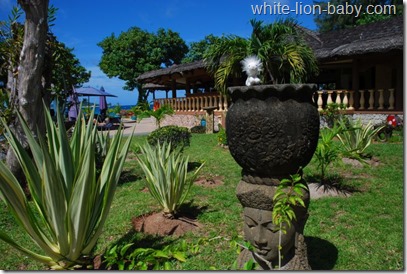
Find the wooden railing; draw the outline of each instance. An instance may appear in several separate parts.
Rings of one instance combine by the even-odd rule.
[[[316,98],[318,107],[318,111],[322,111],[328,104],[333,103],[342,104],[346,106],[346,110],[365,110],[369,111],[380,110],[395,110],[395,88],[390,88],[388,89],[376,89],[360,90],[355,92],[352,90],[330,90],[318,91]]]
[[[202,95],[203,96],[199,96],[176,98],[160,99],[156,99],[160,105],[169,104],[173,108],[175,112],[190,112],[205,111],[205,108],[210,107],[216,107],[215,111],[228,111],[229,104],[226,95],[210,95],[206,96]]]

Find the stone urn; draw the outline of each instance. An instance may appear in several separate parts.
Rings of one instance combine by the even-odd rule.
[[[232,87],[228,89],[232,102],[226,117],[226,131],[231,155],[242,168],[242,179],[237,188],[237,196],[244,208],[244,227],[245,239],[253,245],[254,251],[242,251],[237,264],[241,266],[251,258],[257,262],[261,269],[271,269],[276,266],[278,257],[278,234],[273,227],[271,216],[274,193],[281,180],[299,172],[309,163],[315,151],[318,142],[319,130],[319,115],[316,105],[313,101],[313,95],[317,88],[315,84],[284,84],[280,85],[264,85]],[[306,247],[303,235],[303,229],[308,216],[307,209],[309,202],[309,191],[304,190],[302,199],[307,207],[295,208],[296,220],[291,227],[283,237],[282,252],[284,260],[282,268],[290,270],[309,270]],[[302,178],[302,184],[307,185]]]

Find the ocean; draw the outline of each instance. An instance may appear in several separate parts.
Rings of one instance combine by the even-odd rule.
[[[121,105],[121,109],[128,110],[129,110],[136,105]],[[95,113],[96,115],[100,114],[100,111],[99,106],[96,106],[95,109]],[[111,106],[109,107],[112,108],[115,106],[113,105]]]

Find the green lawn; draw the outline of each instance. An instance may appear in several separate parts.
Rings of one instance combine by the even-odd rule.
[[[380,160],[380,165],[376,167],[353,168],[339,163],[333,168],[329,168],[328,172],[342,177],[342,185],[356,190],[350,198],[325,198],[311,201],[308,220],[304,233],[308,247],[310,264],[313,269],[354,270],[404,270],[403,250],[404,246],[403,227],[404,222],[403,159],[403,143],[375,143],[368,150]],[[191,141],[191,146],[184,151],[190,156],[190,162],[207,162],[200,174],[208,176],[220,175],[224,177],[224,184],[215,188],[210,188],[194,185],[191,190],[187,206],[198,212],[198,220],[204,227],[195,233],[189,233],[181,238],[192,244],[203,238],[207,240],[201,247],[199,254],[188,257],[187,262],[174,266],[178,269],[191,270],[208,270],[212,267],[221,270],[233,269],[233,264],[237,257],[236,250],[230,246],[230,240],[239,240],[242,233],[242,221],[241,216],[242,208],[235,195],[235,189],[240,179],[241,170],[227,150],[217,146],[216,135],[204,135],[194,134]],[[97,247],[96,253],[102,253],[107,246],[116,242],[134,241],[137,246],[153,246],[157,248],[164,245],[178,243],[181,239],[169,237],[147,237],[131,230],[131,217],[160,209],[149,194],[141,191],[144,187],[141,170],[134,156],[130,153],[103,233]],[[18,253],[0,241],[0,252],[2,256],[0,263],[0,269],[9,270],[37,270],[45,267]],[[0,204],[0,228],[27,247],[36,247],[29,238],[22,233],[8,213],[5,206]],[[316,164],[313,160],[304,170],[305,178],[311,178],[316,171]],[[134,137],[134,143],[145,142],[145,137]]]

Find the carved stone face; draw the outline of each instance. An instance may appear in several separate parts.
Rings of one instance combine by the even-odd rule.
[[[254,248],[254,251],[263,258],[268,261],[274,261],[278,259],[278,253],[279,235],[278,228],[272,222],[272,212],[270,211],[246,207],[244,210],[244,231],[246,240],[250,242]],[[287,234],[282,233],[282,241],[281,243],[283,255],[294,246],[295,238],[295,229],[293,224],[289,228],[286,227]]]

